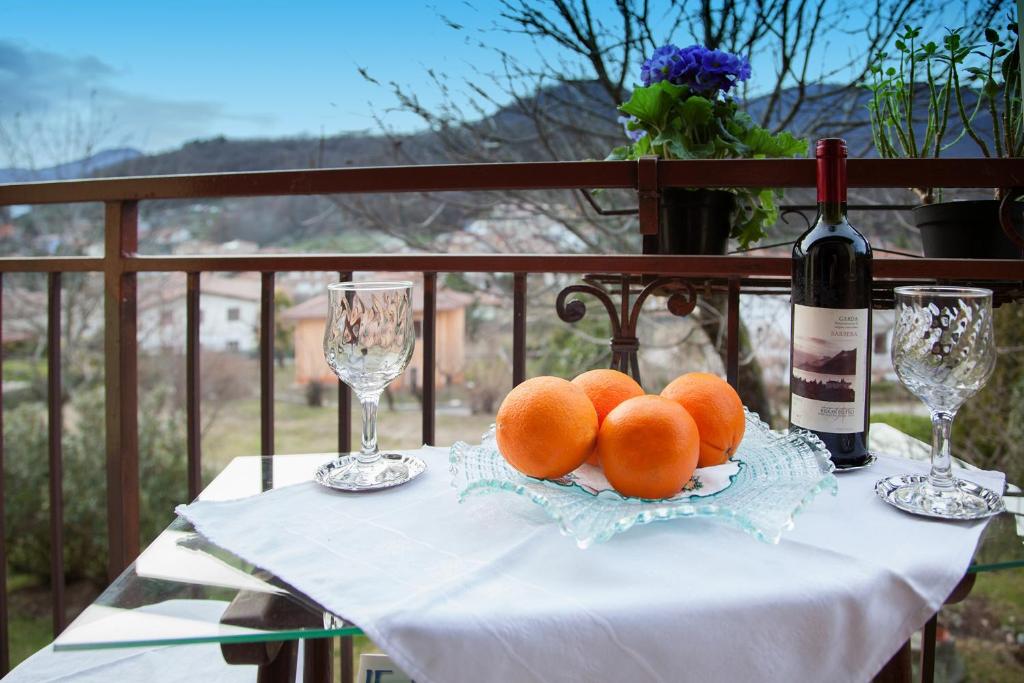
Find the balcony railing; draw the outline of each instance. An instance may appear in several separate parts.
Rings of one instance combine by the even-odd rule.
[[[108,574],[112,579],[131,563],[140,551],[139,502],[137,279],[138,273],[187,273],[186,315],[187,469],[189,497],[200,490],[199,321],[200,279],[205,272],[261,272],[260,395],[261,453],[274,451],[274,274],[291,271],[329,271],[346,280],[359,271],[422,271],[424,288],[422,439],[434,444],[437,275],[452,272],[509,273],[513,275],[513,383],[525,379],[527,275],[538,273],[675,276],[714,284],[728,292],[726,373],[734,382],[738,368],[739,292],[761,289],[788,290],[789,258],[746,256],[434,254],[360,255],[145,256],[138,253],[138,203],[153,200],[361,193],[619,188],[636,191],[641,235],[656,235],[661,187],[814,187],[814,160],[661,161],[646,159],[635,162],[578,162],[359,168],[86,180],[0,185],[0,205],[100,202],[105,204],[105,252],[102,258],[78,257],[0,258],[0,294],[5,273],[48,273],[48,380],[51,559],[54,632],[65,626],[62,489],[61,326],[61,276],[65,273],[102,273],[104,277]],[[951,159],[941,160],[849,160],[848,184],[855,188],[945,187],[950,188],[1024,187],[1024,160]],[[874,263],[876,302],[891,300],[891,288],[899,282],[937,280],[1024,282],[1024,261],[888,258]],[[0,518],[0,675],[9,667],[9,647],[4,518]],[[339,382],[338,450],[350,451],[350,395]],[[1018,297],[1020,286],[1010,289],[1003,297]],[[0,473],[3,465],[3,444],[0,430]],[[0,511],[3,505],[3,484],[0,480]]]

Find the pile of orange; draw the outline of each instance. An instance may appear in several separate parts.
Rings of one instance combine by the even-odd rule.
[[[499,451],[514,468],[536,478],[558,478],[587,463],[601,467],[610,484],[623,495],[651,499],[672,497],[690,481],[695,468],[722,464],[736,451],[744,434],[745,420],[742,402],[733,388],[722,379],[709,373],[687,373],[675,379],[658,395],[649,395],[629,376],[614,370],[592,370],[570,381],[550,376],[535,377],[520,384],[507,395],[498,410],[496,438]]]

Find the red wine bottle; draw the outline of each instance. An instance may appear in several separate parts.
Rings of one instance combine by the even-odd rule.
[[[820,139],[816,144],[818,217],[814,225],[796,240],[792,253],[792,295],[790,425],[814,432],[827,446],[834,464],[838,469],[865,466],[871,459],[867,448],[871,346],[872,251],[868,241],[847,221],[846,144],[841,138]]]

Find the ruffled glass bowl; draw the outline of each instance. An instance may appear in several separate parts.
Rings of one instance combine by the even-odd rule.
[[[562,532],[575,538],[580,549],[605,540],[634,526],[657,521],[688,517],[714,518],[738,527],[765,542],[778,543],[783,531],[792,527],[794,516],[821,491],[838,492],[837,484],[826,447],[815,435],[801,431],[786,433],[773,431],[754,414],[747,411],[745,437],[731,461],[717,467],[698,469],[685,489],[673,498],[653,500],[625,497],[612,490],[598,469],[585,465],[559,480],[541,480],[523,475],[509,465],[497,449],[493,426],[477,446],[458,441],[450,451],[450,473],[460,501],[473,494],[506,491],[520,495],[542,507],[559,525]]]

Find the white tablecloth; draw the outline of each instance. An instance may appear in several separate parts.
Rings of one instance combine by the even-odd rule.
[[[306,482],[237,501],[192,503],[177,510],[212,542],[272,572],[331,611],[353,620],[418,683],[611,680],[632,681],[865,681],[877,672],[913,631],[935,612],[966,570],[985,523],[948,523],[913,517],[890,508],[874,497],[873,482],[888,474],[926,471],[927,464],[882,456],[870,470],[841,474],[839,496],[819,495],[778,545],[770,545],[710,520],[684,519],[638,527],[590,549],[580,550],[533,504],[509,493],[474,497],[459,505],[449,482],[446,449],[426,448],[417,452],[429,463],[427,473],[410,485],[370,494],[339,494]],[[1001,492],[1002,474],[977,471],[961,474]]]

